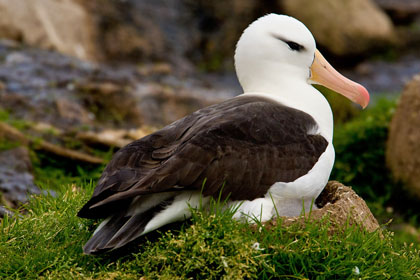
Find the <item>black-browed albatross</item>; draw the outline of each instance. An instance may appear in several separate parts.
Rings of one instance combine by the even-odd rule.
[[[316,49],[315,41],[310,31],[300,21],[285,15],[270,14],[256,20],[244,31],[237,44],[235,55],[236,72],[244,93],[221,103],[202,109],[175,122],[154,133],[131,143],[118,151],[104,170],[91,198],[78,213],[81,218],[104,219],[84,248],[84,253],[93,254],[119,248],[143,235],[169,223],[182,220],[190,216],[189,208],[208,203],[211,197],[221,195],[229,198],[229,205],[239,207],[233,218],[240,219],[255,217],[265,222],[275,215],[292,216],[301,214],[303,204],[307,209],[327,183],[333,164],[335,155],[332,143],[333,129],[333,118],[331,109],[324,96],[310,84],[320,84],[341,94],[364,107],[369,103],[369,95],[364,87],[347,79],[334,70]]]

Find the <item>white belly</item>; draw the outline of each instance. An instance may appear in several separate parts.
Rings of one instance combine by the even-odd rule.
[[[321,155],[319,159],[312,169],[305,175],[292,182],[286,183],[282,182],[278,182],[272,185],[265,197],[249,201],[235,201],[230,203],[231,206],[240,205],[234,217],[238,219],[246,218],[255,216],[258,220],[267,221],[277,214],[280,216],[296,216],[302,213],[303,208],[307,212],[311,207],[316,210],[316,206],[312,207],[312,203],[319,195],[327,183],[334,163],[335,154],[333,145],[330,142],[325,152]]]

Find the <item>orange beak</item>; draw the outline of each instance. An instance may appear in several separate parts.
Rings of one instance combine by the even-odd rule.
[[[364,108],[368,105],[370,97],[368,92],[363,86],[348,79],[335,70],[322,55],[317,49],[315,52],[315,57],[312,66],[310,67],[311,73],[310,81],[315,84],[319,84],[328,88],[336,92],[341,94],[349,99],[354,102],[360,105]]]

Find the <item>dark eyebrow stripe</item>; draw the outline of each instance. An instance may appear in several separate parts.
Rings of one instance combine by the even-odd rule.
[[[293,51],[300,51],[305,50],[305,47],[297,43],[284,38],[274,33],[271,33],[271,37],[272,36],[276,39],[280,40],[287,44]]]
[[[271,37],[272,35],[273,37],[286,43],[288,41],[290,40],[285,39],[285,38],[278,35],[274,33],[271,33]]]

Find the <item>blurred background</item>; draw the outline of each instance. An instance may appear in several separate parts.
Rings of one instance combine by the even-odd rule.
[[[16,207],[27,201],[26,192],[40,194],[46,190],[59,191],[63,187],[74,187],[88,180],[96,181],[109,157],[119,148],[198,109],[242,93],[234,72],[232,59],[236,42],[244,28],[256,18],[271,12],[288,14],[303,21],[312,32],[322,53],[343,74],[365,86],[371,94],[372,102],[363,112],[341,97],[321,88],[333,107],[335,123],[336,164],[331,178],[353,187],[368,204],[379,221],[397,234],[396,242],[420,244],[420,129],[420,0],[232,0],[228,1],[176,0],[0,0],[0,205],[0,215],[7,213],[7,207]]]

